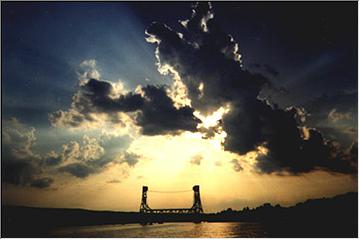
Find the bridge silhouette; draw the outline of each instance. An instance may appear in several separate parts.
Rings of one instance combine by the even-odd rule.
[[[142,191],[142,198],[140,208],[140,213],[151,214],[162,214],[166,213],[171,214],[198,214],[203,213],[203,210],[201,202],[200,193],[200,187],[199,185],[195,185],[192,189],[194,193],[193,205],[189,208],[178,208],[156,209],[151,209],[147,203],[147,192],[153,192],[170,193],[185,192],[189,192],[192,190],[178,191],[150,191],[148,187],[147,186],[143,186]]]

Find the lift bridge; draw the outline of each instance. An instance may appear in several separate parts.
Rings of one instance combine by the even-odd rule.
[[[143,186],[142,191],[142,199],[140,207],[140,213],[175,213],[180,214],[178,213],[187,214],[196,214],[203,213],[203,210],[200,197],[200,189],[199,185],[195,185],[192,189],[194,193],[194,197],[193,204],[191,208],[182,208],[160,209],[153,209],[148,206],[147,201],[147,192],[168,193],[189,192],[192,190],[178,191],[149,191],[148,187],[147,186]]]

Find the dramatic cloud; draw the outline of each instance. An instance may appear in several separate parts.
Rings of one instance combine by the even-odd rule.
[[[92,174],[98,173],[104,169],[108,163],[112,161],[113,159],[106,156],[106,152],[97,139],[85,135],[81,144],[75,141],[70,141],[69,143],[62,145],[62,150],[57,156],[59,167],[59,172],[66,172],[76,177],[83,178],[87,177]],[[52,160],[53,158],[49,158]]]
[[[180,22],[182,32],[177,32],[164,24],[155,22],[146,29],[147,41],[156,44],[156,63],[159,73],[172,76],[174,83],[170,86],[139,86],[133,91],[127,91],[121,83],[100,80],[101,76],[97,69],[95,60],[88,60],[80,63],[79,82],[78,90],[73,97],[71,107],[66,111],[60,110],[49,115],[52,126],[76,128],[101,122],[110,122],[115,125],[136,127],[144,135],[154,135],[179,134],[185,131],[200,132],[203,138],[219,140],[225,150],[241,155],[256,151],[255,170],[261,173],[284,172],[295,174],[304,173],[319,169],[344,173],[356,173],[356,163],[350,153],[339,146],[338,142],[325,139],[318,126],[307,121],[309,114],[301,107],[289,107],[284,109],[260,96],[261,91],[267,87],[272,87],[271,82],[263,75],[246,69],[242,64],[238,43],[229,35],[223,32],[217,25],[210,3],[202,2],[195,4],[191,18]],[[75,162],[61,168],[64,171],[79,177],[85,177],[97,171],[99,166],[103,166],[104,162],[99,165],[87,164],[83,162]],[[337,106],[333,106],[325,113],[326,120],[337,124],[351,119],[351,114]],[[267,76],[276,77],[280,74],[268,64],[257,65]],[[239,162],[233,162],[235,171],[243,169]],[[349,132],[352,123],[338,127]],[[49,157],[49,163],[58,161],[55,155]],[[130,158],[129,165],[137,158]],[[76,146],[72,146],[75,150],[68,154],[75,154]]]
[[[42,157],[38,154],[34,153],[32,148],[36,141],[35,128],[29,128],[22,124],[15,117],[8,120],[3,120],[2,137],[2,182],[18,185],[35,187],[42,188],[50,186],[53,180],[49,178],[38,178],[42,173],[41,165]]]
[[[104,114],[109,115],[113,122],[122,121],[115,115],[120,112],[129,113],[135,124],[141,127],[142,133],[146,135],[169,134],[176,134],[182,131],[196,131],[196,127],[199,121],[193,114],[194,110],[188,106],[176,108],[172,99],[167,95],[165,86],[152,86],[138,87],[138,93],[132,92],[116,96],[116,90],[111,82],[103,81],[94,79],[90,79],[79,86],[79,91],[74,95],[71,109],[67,111],[60,110],[50,115],[50,122],[55,126],[68,126],[72,127],[81,125],[85,120],[90,121],[96,121],[95,114]]]
[[[38,188],[45,188],[49,187],[54,183],[54,179],[64,173],[72,175],[79,178],[85,178],[93,174],[99,173],[105,170],[111,163],[120,164],[127,163],[131,168],[138,162],[141,156],[124,151],[119,145],[114,149],[113,142],[119,143],[116,137],[108,136],[100,141],[96,138],[84,135],[82,141],[70,141],[62,145],[60,151],[53,150],[47,153],[37,153],[33,151],[33,147],[36,143],[35,128],[27,127],[14,118],[3,121],[3,126],[2,139],[3,143],[2,148],[2,178],[3,182],[16,185],[27,186]]]
[[[143,134],[148,135],[152,135],[173,133],[177,134],[180,130],[191,131],[196,131],[197,124],[200,122],[193,114],[194,111],[191,107],[187,106],[176,108],[173,101],[171,99],[166,93],[164,87],[145,86],[142,90],[144,94],[145,103],[139,114],[136,117],[136,123],[143,128],[142,129]]]
[[[62,145],[62,151],[58,153],[54,151],[49,152],[43,162],[47,165],[64,165],[73,163],[84,162],[89,162],[96,161],[102,158],[105,154],[105,150],[100,144],[97,139],[84,135],[82,143],[79,143],[75,141],[71,141],[68,143]]]
[[[78,72],[79,83],[78,88],[79,89],[72,98],[72,102],[71,106],[67,111],[59,110],[50,114],[49,115],[49,122],[55,127],[75,129],[104,129],[108,127],[112,129],[116,127],[119,132],[128,128],[131,123],[126,115],[122,114],[116,110],[117,106],[125,110],[123,111],[129,111],[128,107],[132,107],[136,110],[136,103],[131,101],[143,100],[138,96],[131,98],[130,94],[126,97],[120,95],[126,95],[127,91],[121,81],[114,82],[104,81],[97,81],[101,76],[97,68],[95,59],[93,59],[83,61],[80,65]],[[113,98],[121,98],[120,106]]]
[[[334,143],[324,139],[320,132],[314,129],[307,130],[305,138],[304,129],[305,116],[302,109],[293,107],[286,109],[280,109],[276,104],[272,105],[265,99],[259,99],[259,94],[263,87],[271,83],[262,75],[250,72],[242,67],[237,44],[231,36],[224,33],[217,27],[211,7],[209,3],[202,2],[195,5],[191,18],[180,22],[184,28],[180,34],[162,23],[153,23],[146,31],[149,42],[157,44],[156,54],[159,71],[164,74],[172,74],[175,84],[184,86],[186,95],[192,108],[204,115],[209,115],[221,107],[229,106],[229,110],[218,123],[226,134],[224,145],[225,149],[242,155],[255,150],[260,146],[268,150],[266,154],[259,154],[256,166],[260,172],[268,173],[284,171],[297,174],[319,169],[345,173],[356,173],[356,167],[344,157],[345,153],[334,147]],[[273,77],[278,74],[267,66],[265,70],[272,72]],[[173,94],[179,93],[174,90]]]
[[[58,153],[51,153],[52,157],[48,157],[47,161],[51,160],[51,164],[55,158],[58,165],[58,171],[61,172],[67,173],[79,178],[85,178],[93,174],[99,173],[103,171],[112,164],[122,164],[126,163],[129,167],[134,167],[141,157],[141,156],[133,153],[121,150],[118,146],[114,151],[113,146],[109,145],[109,140],[101,142],[95,138],[84,135],[82,143],[72,141],[62,146],[62,151]]]

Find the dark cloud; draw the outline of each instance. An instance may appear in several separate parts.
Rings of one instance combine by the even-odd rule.
[[[86,106],[93,108],[91,109],[83,109],[84,112],[92,112],[96,111],[101,112],[106,112],[117,111],[128,112],[135,111],[141,108],[144,104],[144,99],[138,94],[129,93],[125,95],[122,95],[118,98],[111,98],[110,95],[114,91],[113,87],[110,82],[95,80],[97,79],[90,79],[86,84],[81,87],[81,101],[75,103],[80,105],[79,108]]]
[[[36,167],[31,163],[30,163],[26,160],[13,160],[9,161],[4,159],[4,156],[2,159],[2,181],[4,182],[13,184],[18,185],[25,185],[29,184],[32,180],[36,171]]]
[[[138,162],[141,156],[133,153],[128,152],[124,152],[122,156],[122,160],[120,161],[125,162],[128,164],[128,165],[132,167],[136,165]]]
[[[197,17],[193,17],[188,23],[189,29],[183,38],[164,24],[154,23],[147,29],[147,33],[153,37],[159,40],[158,47],[160,62],[163,66],[167,64],[171,66],[177,71],[186,87],[192,105],[195,109],[205,113],[211,112],[226,104],[234,99],[244,97],[256,98],[262,86],[269,82],[266,78],[258,74],[252,74],[248,71],[240,68],[240,60],[237,54],[237,45],[230,36],[217,31],[212,32],[211,24],[208,25],[209,32],[202,32],[203,37],[199,40],[195,42],[188,42],[195,38],[196,39],[200,37],[201,23],[194,22]],[[202,92],[198,89],[201,83],[204,83]],[[194,28],[194,35],[189,36],[190,32]],[[197,8],[204,8],[203,4]],[[208,15],[204,15],[202,19]]]
[[[97,169],[84,163],[72,163],[74,164],[69,164],[59,169],[60,171],[70,173],[70,174],[79,178],[85,178],[92,174],[97,172]]]
[[[147,86],[141,89],[144,91],[145,97],[144,105],[143,107],[136,117],[136,123],[142,127],[142,133],[146,135],[153,135],[173,133],[177,133],[182,130],[189,131],[196,131],[196,126],[200,121],[193,115],[194,109],[188,106],[181,107],[177,109],[174,105],[174,103],[171,98],[167,95],[164,87]]]
[[[54,181],[53,178],[43,176],[47,173],[53,173],[66,172],[74,176],[81,178],[85,178],[92,174],[98,173],[104,170],[108,163],[115,161],[116,153],[110,152],[111,144],[105,148],[101,145],[98,139],[84,135],[82,142],[72,141],[62,145],[62,149],[58,152],[52,151],[46,154],[39,154],[33,151],[33,146],[36,142],[35,129],[27,127],[14,118],[4,121],[2,136],[3,145],[2,146],[2,166],[1,173],[3,182],[17,185],[41,188],[46,188],[52,185]],[[136,155],[128,154],[126,160],[128,164],[133,166],[137,162]],[[102,144],[107,145],[109,141],[104,140]]]
[[[16,185],[33,187],[38,188],[49,188],[54,182],[53,178],[44,177],[45,169],[43,167],[47,165],[54,165],[59,163],[59,161],[56,157],[53,152],[45,156],[38,154],[33,151],[33,147],[36,142],[35,128],[25,126],[15,118],[3,120],[2,143],[2,154],[1,158],[2,164],[1,172],[2,178],[2,182]]]
[[[262,172],[269,173],[281,170],[297,174],[311,171],[316,169],[320,169],[342,173],[356,173],[356,169],[355,158],[349,152],[341,150],[336,142],[325,140],[322,136],[320,132],[314,129],[310,129],[308,135],[308,139],[290,138],[292,136],[285,134],[278,139],[271,142],[269,146],[270,152],[268,156],[261,156],[258,160],[257,166]],[[284,139],[281,137],[290,137]]]
[[[15,184],[13,185],[29,186],[37,188],[47,188],[51,186],[54,181],[52,178],[45,177],[43,178],[36,178],[42,172],[39,166],[26,160],[22,161],[14,160],[10,162],[5,160],[2,165],[2,181],[6,183]]]
[[[320,124],[320,126],[316,128],[323,134],[325,138],[330,139],[336,139],[341,145],[343,149],[350,146],[357,138],[357,129],[353,127],[341,126],[329,126],[325,125],[323,128]]]
[[[356,172],[350,153],[339,147],[337,142],[328,140],[317,129],[306,127],[325,127],[320,124],[311,125],[316,117],[308,117],[303,108],[297,107],[281,108],[267,99],[260,97],[261,91],[268,87],[276,90],[265,76],[277,77],[280,73],[268,64],[258,65],[266,75],[247,70],[242,64],[239,46],[232,37],[221,30],[215,20],[213,10],[209,3],[201,2],[194,5],[193,12],[189,20],[180,21],[181,32],[177,32],[164,24],[155,22],[146,29],[147,41],[157,44],[156,56],[159,72],[172,74],[175,81],[181,82],[186,87],[186,95],[191,104],[175,104],[175,98],[180,96],[179,86],[175,84],[170,88],[163,86],[146,86],[138,87],[135,92],[117,93],[112,83],[87,77],[80,84],[78,92],[74,95],[72,105],[69,111],[59,111],[50,115],[50,121],[55,126],[78,126],[87,121],[95,121],[93,113],[106,113],[114,122],[121,121],[115,114],[119,112],[127,112],[145,135],[176,134],[182,131],[202,131],[204,138],[212,138],[215,132],[223,130],[227,133],[224,144],[225,150],[244,155],[250,151],[258,151],[257,168],[262,173],[285,172],[296,174],[303,173],[319,169],[336,172],[347,173]],[[216,126],[206,129],[196,129],[200,121],[193,114],[195,110],[205,115],[213,112],[223,106],[229,109]],[[337,122],[350,119],[348,111],[333,104],[328,104],[330,107],[326,112],[323,108],[318,114],[333,122]],[[77,176],[83,177],[92,173],[94,167],[72,164],[63,169]],[[315,103],[309,108],[310,115],[316,111]],[[94,69],[90,77],[100,76]],[[354,122],[343,129],[353,129]],[[265,153],[260,151],[262,146],[269,151]],[[320,101],[330,101],[326,97]]]
[[[144,94],[130,92],[116,97],[111,96],[115,91],[111,83],[105,81],[90,79],[85,84],[81,85],[79,90],[73,97],[72,109],[65,111],[60,110],[50,115],[50,120],[53,125],[58,125],[60,121],[63,125],[72,127],[81,125],[82,122],[86,120],[90,121],[94,120],[90,113],[105,113],[110,114],[120,112],[135,112],[134,123],[141,127],[142,133],[146,135],[169,134],[176,134],[182,131],[196,131],[196,127],[199,121],[193,114],[194,110],[188,106],[176,108],[172,99],[167,95],[165,86],[149,86],[141,87],[140,91]]]
[[[38,188],[46,188],[50,186],[52,185],[50,184],[52,184],[54,180],[51,178],[39,178],[41,179],[36,179],[33,181],[32,182],[30,186]]]
[[[2,131],[2,138],[1,161],[2,165],[1,169],[2,181],[6,183],[15,184],[13,185],[29,186],[42,172],[41,163],[42,159],[41,156],[33,152],[33,146],[36,140],[35,132],[35,128],[25,126],[15,118],[3,120]]]
[[[47,166],[55,166],[61,163],[62,159],[61,156],[56,153],[56,152],[53,151],[48,154],[47,155],[43,161],[43,164]]]
[[[305,116],[303,109],[294,107],[283,109],[274,104],[270,104],[266,99],[259,99],[259,93],[264,87],[271,84],[263,75],[250,72],[242,67],[237,44],[231,36],[224,33],[217,27],[210,3],[200,2],[194,6],[193,14],[189,20],[182,21],[183,31],[179,34],[164,24],[154,23],[145,31],[149,36],[148,41],[157,44],[157,56],[160,66],[171,66],[170,72],[176,71],[185,86],[193,108],[205,114],[216,110],[220,107],[228,105],[230,109],[229,113],[225,114],[220,124],[227,134],[224,145],[225,149],[236,153],[243,154],[255,150],[260,146],[264,146],[269,150],[268,154],[259,154],[257,161],[257,167],[260,172],[268,173],[285,171],[296,174],[307,172],[317,169],[346,173],[353,173],[357,171],[344,156],[345,153],[334,147],[334,142],[325,140],[320,132],[314,129],[306,129],[306,138],[304,134],[304,124]],[[279,73],[268,65],[264,66],[265,70],[275,76]]]

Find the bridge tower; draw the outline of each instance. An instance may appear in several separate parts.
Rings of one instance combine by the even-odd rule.
[[[190,208],[196,213],[203,213],[203,210],[201,202],[200,193],[200,189],[199,185],[195,185],[193,188],[194,193],[194,197],[193,206]]]
[[[151,211],[151,208],[148,206],[147,201],[147,194],[148,188],[147,186],[143,186],[142,191],[142,199],[140,208],[140,212],[144,213],[145,212]]]

